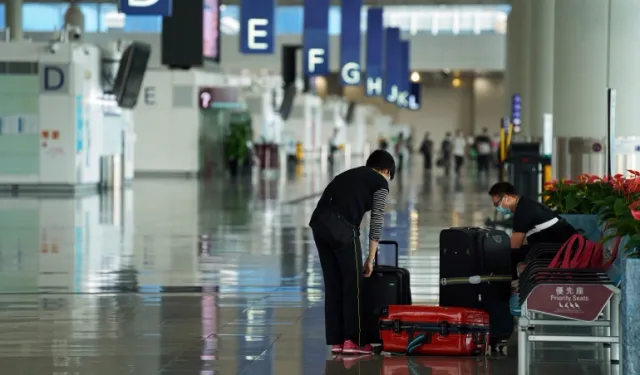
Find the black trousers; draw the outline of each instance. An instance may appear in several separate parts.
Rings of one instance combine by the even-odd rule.
[[[346,340],[350,340],[359,345],[364,345],[364,333],[362,329],[362,322],[363,312],[361,302],[361,295],[363,280],[362,252],[359,238],[354,238],[352,243],[345,244],[338,249],[328,241],[325,231],[325,227],[319,226],[313,229],[314,240],[317,247],[324,279],[325,291],[325,329],[327,345],[342,345]]]
[[[432,155],[429,153],[423,153],[424,161],[424,169],[427,170],[431,170],[432,168]]]
[[[477,158],[477,164],[478,172],[488,172],[491,159],[491,155],[478,155]]]
[[[454,158],[454,162],[455,172],[456,174],[460,174],[461,169],[464,163],[464,157],[462,156],[455,155]]]

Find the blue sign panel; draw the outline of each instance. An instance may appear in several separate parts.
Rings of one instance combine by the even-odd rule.
[[[275,42],[275,9],[276,7],[275,0],[241,0],[240,5],[240,52],[244,54],[273,54]]]
[[[410,41],[400,41],[399,68],[398,93],[396,104],[398,108],[408,108],[409,104],[410,84]]]
[[[518,94],[514,94],[512,97],[511,114],[512,124],[513,122],[514,126],[519,126],[521,123],[521,113],[522,107],[521,96]]]
[[[366,71],[367,77],[365,91],[366,96],[381,96],[383,93],[383,59],[384,43],[383,12],[383,8],[369,8],[367,12],[366,56]]]
[[[304,18],[303,41],[303,47],[304,53],[303,57],[305,74],[308,76],[324,76],[330,74],[329,57],[329,34],[328,30],[329,16],[330,0],[304,0]]]
[[[173,5],[173,0],[120,0],[119,3],[121,12],[127,15],[136,15],[159,16],[163,16],[167,17],[172,15]]]
[[[361,81],[361,9],[363,4],[363,0],[342,0],[341,16],[342,14],[340,41],[340,79],[343,86],[347,86],[360,85]]]
[[[410,85],[408,103],[408,108],[411,110],[421,110],[421,90],[422,86],[420,82],[410,82],[409,87]]]
[[[400,32],[399,28],[387,28],[385,31],[385,49],[384,78],[383,82],[385,101],[392,103],[396,103],[399,96],[399,89],[398,85],[400,81],[401,67],[401,63],[398,57],[401,52],[401,47]]]

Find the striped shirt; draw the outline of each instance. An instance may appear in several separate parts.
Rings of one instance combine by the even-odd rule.
[[[373,197],[373,202],[371,210],[370,221],[370,227],[369,236],[370,240],[379,241],[382,236],[383,229],[384,225],[384,221],[385,209],[387,199],[389,192],[387,189],[382,188],[374,192]]]
[[[329,208],[337,212],[355,227],[359,227],[366,212],[371,212],[369,238],[376,241],[380,240],[383,231],[386,200],[389,193],[389,183],[381,174],[368,167],[358,167],[346,171],[336,176],[324,191],[311,219],[312,223],[320,210]]]

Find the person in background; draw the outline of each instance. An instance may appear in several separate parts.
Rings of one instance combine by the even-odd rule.
[[[433,141],[431,140],[430,133],[426,132],[423,140],[420,147],[420,152],[423,156],[424,164],[424,170],[431,170],[432,168]]]
[[[333,133],[329,140],[329,163],[333,165],[334,161],[335,154],[338,150],[338,137],[339,129],[335,128],[337,129],[334,129]]]
[[[407,159],[406,155],[407,149],[406,142],[404,136],[402,132],[398,133],[394,151],[398,161],[397,168],[399,174],[403,169],[405,160]]]
[[[443,167],[445,171],[445,175],[449,176],[450,170],[451,155],[453,147],[453,141],[452,137],[451,132],[447,132],[441,144],[441,158],[438,162],[438,165]]]
[[[378,138],[378,148],[382,150],[387,150],[389,146],[386,137],[382,134],[380,134]]]
[[[376,150],[368,158],[365,166],[351,169],[336,176],[325,189],[313,213],[309,223],[318,252],[324,279],[325,291],[325,325],[326,343],[331,346],[332,353],[357,354],[371,354],[374,348],[365,341],[363,333],[361,295],[363,278],[371,275],[378,244],[383,230],[386,202],[389,192],[389,182],[394,178],[396,167],[392,155],[383,150]],[[359,226],[367,211],[371,211],[369,229],[369,246],[366,260],[363,269]]]
[[[491,143],[493,155],[493,161],[496,166],[499,164],[500,158],[500,153],[499,155],[500,147],[500,137],[499,133],[495,133],[492,138],[492,143]]]
[[[487,128],[485,127],[480,135],[477,136],[474,143],[474,146],[477,152],[477,163],[478,173],[488,174],[489,170],[489,166],[491,162],[492,150],[491,143],[492,141]]]
[[[463,131],[458,131],[453,141],[454,170],[457,176],[460,176],[462,166],[464,165],[464,161],[466,153],[467,142],[466,138],[462,132]]]

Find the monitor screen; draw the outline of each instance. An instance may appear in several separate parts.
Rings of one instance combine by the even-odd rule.
[[[203,0],[203,31],[202,29],[203,41],[202,51],[204,59],[209,59],[219,61],[219,53],[220,49],[219,36],[219,0]]]
[[[149,44],[138,42],[134,42],[126,48],[122,56],[113,88],[113,93],[119,106],[123,108],[131,109],[136,106],[139,95],[151,52],[151,48]]]

